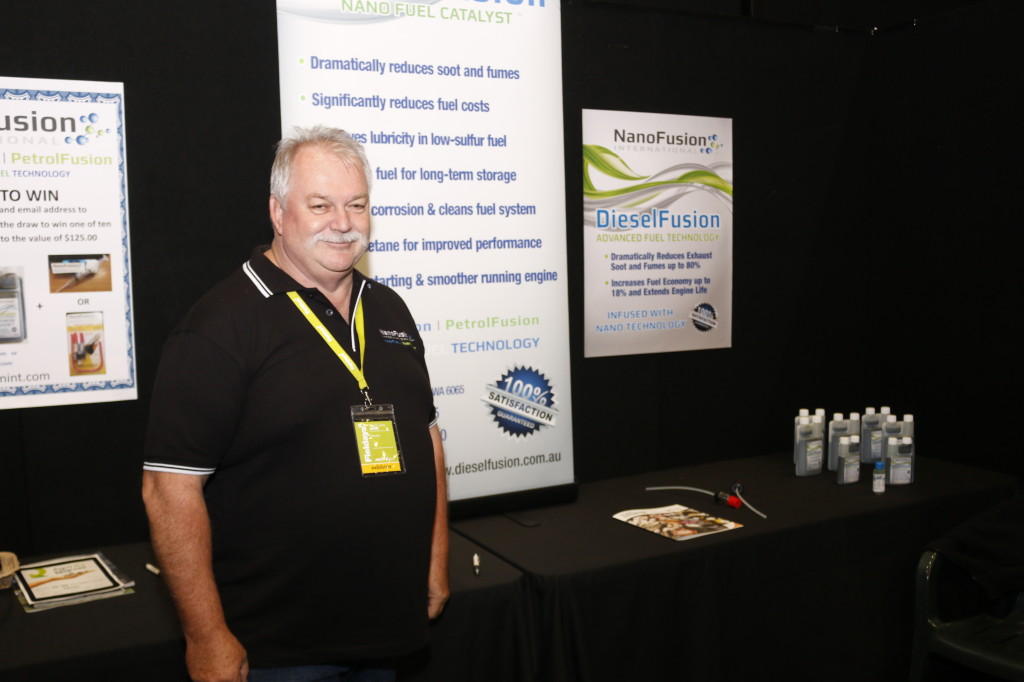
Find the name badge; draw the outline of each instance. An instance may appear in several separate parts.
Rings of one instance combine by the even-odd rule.
[[[403,458],[401,454],[393,404],[375,404],[351,406],[351,413],[362,475],[366,477],[387,474],[398,474],[405,473]]]

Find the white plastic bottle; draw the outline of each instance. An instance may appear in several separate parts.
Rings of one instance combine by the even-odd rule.
[[[823,464],[823,426],[820,416],[816,415],[812,417],[800,417],[794,447],[795,465],[796,475],[801,477],[821,474]]]
[[[850,422],[849,426],[850,434],[860,436],[861,430],[861,417],[859,412],[851,412],[848,421]]]
[[[861,461],[861,457],[860,452],[861,448],[860,437],[859,435],[850,435],[850,451],[851,455],[856,455],[858,461]],[[859,479],[859,472],[858,477]]]
[[[882,460],[883,443],[881,439],[881,425],[884,417],[875,411],[874,407],[867,407],[861,420],[861,463],[873,463]]]
[[[889,414],[884,417],[881,427],[881,436],[882,442],[885,446],[885,455],[888,456],[888,447],[889,439],[894,437],[900,439],[903,435],[903,423],[898,421],[896,415]]]
[[[915,438],[915,432],[914,428],[915,426],[913,414],[904,414],[902,420],[902,436],[907,437]]]
[[[839,438],[836,455],[837,461],[837,484],[844,485],[855,483],[859,481],[860,466],[859,451],[851,451],[851,438],[860,438],[856,436],[848,436],[844,435]]]
[[[809,421],[810,415],[810,410],[806,408],[800,408],[798,411],[798,415],[794,419],[794,444],[798,437],[798,431],[801,418],[807,418]],[[794,445],[794,455],[793,461],[795,465],[796,459],[796,449]]]
[[[852,435],[850,428],[850,422],[844,419],[842,413],[834,413],[833,418],[828,425],[828,436],[827,467],[829,471],[837,471],[839,446],[841,437]]]
[[[908,485],[914,482],[915,456],[913,438],[908,436],[900,438],[890,438],[887,446],[886,461],[886,468],[887,472],[886,481],[888,485]]]

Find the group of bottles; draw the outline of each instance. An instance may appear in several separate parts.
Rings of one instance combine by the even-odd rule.
[[[801,409],[795,420],[794,439],[794,462],[797,476],[809,476],[821,474],[825,469],[836,472],[836,482],[843,485],[859,482],[862,463],[872,465],[872,486],[875,493],[882,493],[886,486],[913,484],[915,468],[914,423],[913,415],[906,413],[900,421],[887,406],[877,410],[869,406],[862,415],[853,411],[847,419],[839,412],[825,425],[825,409],[819,409],[812,415],[808,409]]]

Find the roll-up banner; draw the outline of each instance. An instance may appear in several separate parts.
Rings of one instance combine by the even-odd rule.
[[[584,313],[584,356],[593,357],[731,347],[732,322],[733,161],[731,119],[683,115],[594,110],[583,110]]]
[[[285,135],[295,126],[328,125],[343,128],[365,144],[373,169],[371,248],[359,269],[397,291],[411,308],[424,342],[446,450],[450,499],[463,500],[573,483],[567,296],[559,2],[551,0],[445,0],[398,2],[362,0],[277,0],[282,123]]]
[[[47,406],[135,399],[137,392],[130,264],[123,86],[118,83],[0,77],[0,409]]]

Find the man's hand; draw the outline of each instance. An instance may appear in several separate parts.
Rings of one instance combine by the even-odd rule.
[[[195,682],[247,682],[249,669],[246,652],[242,645],[226,628],[223,632],[194,641],[187,638],[186,661],[190,678]]]

